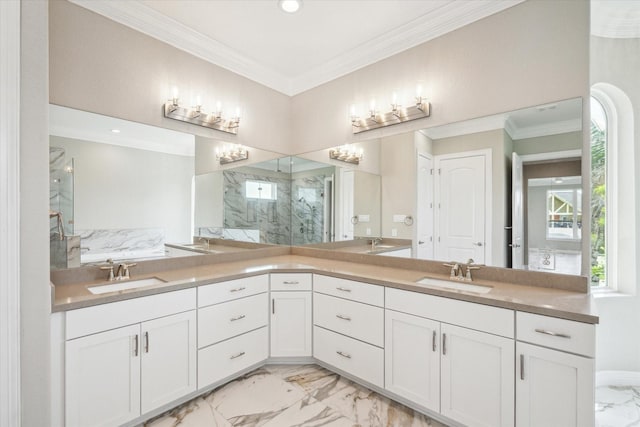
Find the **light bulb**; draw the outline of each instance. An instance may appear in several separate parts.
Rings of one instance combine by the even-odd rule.
[[[280,0],[279,3],[279,7],[285,12],[290,13],[294,13],[298,11],[300,9],[301,5],[301,0]]]

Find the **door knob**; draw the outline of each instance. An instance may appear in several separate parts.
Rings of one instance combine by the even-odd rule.
[[[418,241],[418,244],[421,245],[425,243],[424,241]]]
[[[513,243],[511,244],[510,244],[507,246],[514,248],[519,248],[521,245]]]
[[[482,242],[475,242],[473,243],[472,244],[472,245],[480,247],[484,245],[483,244]]]

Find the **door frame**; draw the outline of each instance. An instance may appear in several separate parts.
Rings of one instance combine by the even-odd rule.
[[[430,198],[432,211],[431,230],[431,241],[429,243],[431,247],[431,253],[434,254],[434,245],[435,243],[433,238],[435,227],[434,196],[435,187],[434,178],[434,155],[426,151],[416,150],[416,194],[415,198],[416,202],[415,210],[416,224],[414,231],[412,248],[413,258],[422,259],[418,256],[419,252],[418,243],[420,236],[420,224],[421,220],[419,216],[421,212],[419,208],[420,192],[420,187],[419,183],[420,175],[419,171],[420,165],[420,156],[431,162],[431,182],[425,186],[431,190]]]
[[[485,255],[484,264],[490,266],[493,261],[493,245],[491,240],[493,236],[493,208],[492,204],[493,200],[493,181],[492,177],[493,167],[492,157],[493,151],[490,147],[483,149],[450,153],[433,156],[434,171],[438,168],[440,160],[445,160],[468,157],[484,156],[485,160],[485,232],[484,241]],[[439,203],[440,197],[440,190],[435,184],[436,177],[434,175],[434,204]],[[439,229],[440,213],[438,209],[434,213],[434,233]],[[456,260],[459,261],[467,261],[465,260]]]

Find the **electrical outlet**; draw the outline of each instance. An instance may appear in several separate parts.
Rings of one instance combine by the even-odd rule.
[[[393,237],[397,237],[398,233],[396,228],[392,228],[391,231],[392,238]]]
[[[371,228],[366,228],[366,235],[371,235]]]

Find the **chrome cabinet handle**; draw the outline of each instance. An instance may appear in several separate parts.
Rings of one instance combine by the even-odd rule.
[[[240,315],[230,318],[231,323],[232,322],[240,320],[246,317],[245,315]]]
[[[246,354],[245,353],[244,351],[241,352],[234,355],[230,356],[230,360],[232,360],[242,356]]]
[[[137,333],[134,337],[134,356],[137,357],[139,352],[139,338]]]
[[[432,351],[435,352],[436,352],[436,335],[437,335],[435,330],[434,329],[432,336]]]
[[[290,285],[295,285],[299,284],[299,281],[284,281],[283,284]]]
[[[275,314],[275,299],[272,299],[272,314]]]
[[[570,339],[572,337],[569,335],[561,333],[557,333],[552,331],[541,329],[535,329],[535,332],[543,334],[557,337]]]
[[[443,355],[446,355],[446,333],[443,333],[442,336],[442,349]]]
[[[523,380],[525,379],[524,374],[524,355],[522,354],[520,354],[520,379]]]
[[[149,334],[147,330],[145,333],[145,353],[149,353]]]
[[[342,287],[336,287],[336,289],[344,292],[351,292],[351,289],[346,288]]]
[[[350,317],[341,315],[339,314],[337,314],[336,317],[343,320],[349,321],[353,320]]]
[[[336,353],[343,357],[350,359],[352,358],[352,356],[348,354],[341,351],[336,351]]]
[[[246,289],[246,287],[237,287],[239,288],[234,288],[230,289],[230,292],[238,292]]]

